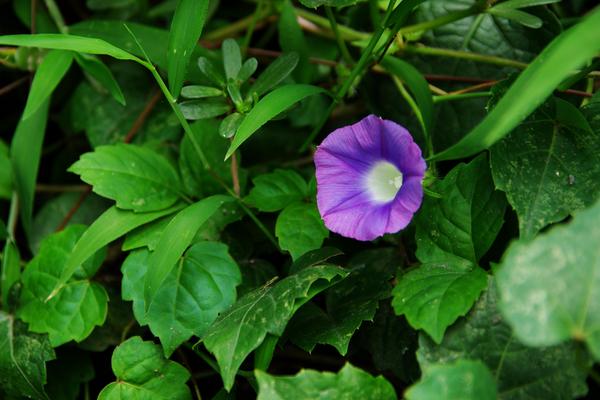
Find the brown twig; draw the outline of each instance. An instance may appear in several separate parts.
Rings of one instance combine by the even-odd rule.
[[[241,192],[239,178],[239,168],[236,151],[232,154],[231,161],[231,168],[232,184],[234,193],[239,197]]]
[[[76,192],[84,192],[88,190],[90,186],[85,184],[79,185],[62,185],[40,184],[36,184],[36,192],[49,193],[53,193]]]
[[[138,116],[130,129],[124,139],[124,143],[130,143],[143,125],[145,121],[151,112],[154,108],[161,97],[161,92],[157,89],[154,94],[147,103],[142,111]]]
[[[61,222],[57,227],[55,231],[56,232],[60,231],[66,227],[66,226],[81,206],[91,191],[91,186],[88,186],[86,191],[82,192],[75,204],[69,210]]]
[[[492,81],[485,82],[471,86],[455,91],[449,92],[448,95],[452,95],[468,93],[471,92],[476,91],[494,86],[494,85],[499,82],[495,80],[490,80]]]
[[[1,88],[0,89],[0,96],[1,96],[8,93],[16,88],[22,84],[28,81],[29,77],[29,75],[27,75]]]

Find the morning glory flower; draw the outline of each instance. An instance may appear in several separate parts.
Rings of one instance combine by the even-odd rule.
[[[333,131],[318,147],[314,155],[317,183],[317,205],[322,218],[327,228],[343,236],[365,241],[372,240],[386,233],[394,233],[406,227],[421,204],[423,195],[422,181],[426,169],[426,165],[420,150],[407,130],[394,122],[382,119],[373,115],[369,115],[357,123]]]

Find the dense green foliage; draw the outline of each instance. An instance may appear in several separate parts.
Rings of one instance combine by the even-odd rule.
[[[2,0],[0,18],[0,313],[0,399],[72,400],[77,399],[410,399],[513,400],[597,398],[600,388],[600,6],[591,0],[94,0],[63,2],[51,0]],[[406,126],[420,148],[427,165],[421,205],[407,228],[364,243],[330,232],[317,197],[323,181],[317,181],[313,157],[316,147],[332,130],[355,123],[370,113]]]

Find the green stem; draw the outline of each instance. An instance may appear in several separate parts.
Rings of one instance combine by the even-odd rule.
[[[363,40],[367,40],[371,37],[370,33],[361,32],[348,27],[343,25],[337,24],[338,31],[343,40],[348,41]],[[295,8],[296,15],[297,15],[317,25],[322,28],[327,29],[331,29],[330,22],[328,19],[315,14],[308,11],[304,9],[299,8]]]
[[[54,0],[45,0],[45,4],[52,19],[61,33],[66,34],[68,33],[68,28],[64,21],[64,19],[61,14],[60,10]]]
[[[394,7],[396,0],[390,0],[386,13],[381,24],[376,32],[372,36],[366,48],[362,51],[360,59],[355,65],[351,72],[335,95],[334,99],[311,133],[299,149],[299,152],[304,152],[312,142],[316,136],[328,120],[331,113],[335,107],[343,98],[356,79],[363,71],[369,61],[377,43],[385,30],[385,27]]]
[[[398,77],[394,76],[392,78],[397,88],[415,114],[418,120],[425,137],[426,141],[427,149],[428,156],[433,155],[433,148],[431,139],[429,133],[426,128],[421,112],[418,106],[412,97],[406,89],[403,83]]]
[[[336,41],[341,54],[344,61],[349,65],[353,65],[354,61],[351,56],[345,42],[341,36],[338,27],[336,19],[331,7],[327,6],[326,5],[325,10],[326,14],[330,22],[330,26],[335,36]]]
[[[421,45],[405,45],[401,50],[401,51],[412,54],[416,54],[434,56],[439,56],[453,58],[457,58],[484,63],[517,68],[522,69],[526,68],[528,64],[523,62],[518,61],[501,57],[482,54],[469,52],[470,51],[454,50],[441,48],[429,47]]]
[[[9,214],[7,222],[7,227],[9,238],[15,244],[15,234],[17,222],[19,211],[19,201],[17,192],[13,191],[10,205]]]
[[[270,365],[279,337],[271,334],[267,334],[267,335],[262,343],[256,350],[254,356],[254,367],[259,370],[266,371]]]
[[[453,12],[447,14],[438,18],[432,20],[419,23],[402,28],[397,32],[403,35],[425,31],[429,30],[448,24],[473,15],[478,14],[481,10],[476,7],[472,7],[467,9]]]
[[[263,11],[264,4],[264,0],[259,0],[256,6],[254,13],[252,14],[252,18],[245,35],[244,40],[241,47],[242,52],[245,56],[246,51],[249,46],[256,24],[257,20],[258,20],[260,15]]]
[[[202,36],[202,40],[216,41],[235,36],[239,33],[245,31],[249,26],[253,25],[255,26],[258,21],[254,21],[254,14],[246,17],[223,27],[212,31]]]
[[[487,97],[491,95],[491,92],[487,91],[483,92],[476,92],[460,94],[454,94],[435,96],[433,98],[433,102],[436,103],[444,102],[448,101],[461,100],[472,98],[483,97]]]

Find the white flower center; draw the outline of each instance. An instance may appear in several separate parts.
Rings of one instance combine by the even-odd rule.
[[[366,187],[374,201],[379,202],[386,203],[394,199],[397,193],[400,189],[403,183],[403,176],[396,166],[389,162],[385,161],[381,161],[376,163],[366,176]]]

